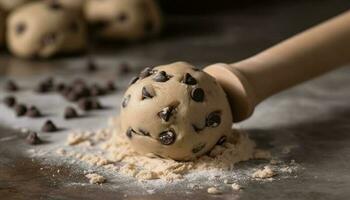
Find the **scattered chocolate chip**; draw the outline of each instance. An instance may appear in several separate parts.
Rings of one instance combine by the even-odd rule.
[[[98,96],[106,94],[106,91],[97,84],[93,84],[90,88],[90,94],[93,96]]]
[[[170,145],[174,143],[176,139],[176,135],[174,131],[175,130],[170,129],[170,130],[165,131],[159,134],[159,141],[164,145]]]
[[[113,81],[112,80],[108,80],[110,81],[107,81],[105,85],[105,89],[109,92],[112,92],[116,90],[117,89]]]
[[[154,29],[154,23],[153,25],[152,21],[148,21],[146,22],[144,27],[146,32],[149,33],[153,31]]]
[[[220,112],[218,111],[216,111],[211,113],[207,116],[206,121],[206,126],[209,127],[214,127],[212,128],[219,126],[221,122]]]
[[[140,128],[139,131],[143,136],[150,136],[150,133],[146,131],[145,130]]]
[[[117,16],[117,20],[120,22],[124,22],[128,19],[128,15],[127,17],[126,13],[123,12],[121,13]]]
[[[38,93],[46,93],[50,91],[50,87],[48,87],[48,86],[45,82],[41,82],[36,86],[35,91]]]
[[[204,89],[198,88],[194,88],[191,92],[191,97],[194,101],[198,102],[202,102],[204,99],[205,94],[203,90]]]
[[[58,130],[56,126],[51,120],[47,120],[44,124],[41,129],[43,132],[54,132]]]
[[[79,94],[74,91],[71,91],[65,96],[68,101],[75,102],[79,100],[81,98]]]
[[[190,85],[194,85],[198,83],[197,82],[195,78],[193,77],[188,73],[187,72],[184,76],[183,83]]]
[[[127,95],[127,96],[123,98],[122,105],[123,108],[125,108],[128,104],[131,97],[131,95]]]
[[[63,8],[61,4],[56,0],[52,0],[47,2],[50,4],[48,4],[50,9],[55,10],[59,10]]]
[[[79,100],[78,104],[79,108],[85,111],[93,110],[92,109],[92,104],[90,99],[86,98],[83,98]]]
[[[165,71],[161,71],[157,73],[153,79],[154,81],[159,82],[164,82],[168,81],[171,77],[170,75],[167,75]]]
[[[142,89],[142,98],[141,98],[142,100],[146,99],[150,99],[154,97],[155,95],[153,88],[144,86]]]
[[[55,90],[58,92],[63,92],[66,88],[67,86],[63,83],[59,83],[55,86]]]
[[[227,138],[226,136],[222,136],[218,141],[216,144],[219,145],[221,145],[226,142]]]
[[[29,108],[26,113],[26,116],[33,118],[39,117],[41,116],[41,112],[36,108],[38,107],[33,106],[29,107]]]
[[[205,144],[201,143],[197,145],[192,149],[192,153],[194,153],[194,154],[199,152],[207,145]]]
[[[99,101],[98,99],[93,99],[89,100],[91,101],[91,108],[96,110],[103,109],[103,107]]]
[[[72,107],[67,107],[64,112],[64,118],[67,119],[77,118],[78,116],[78,114],[76,110]]]
[[[122,63],[120,63],[118,67],[118,73],[122,74],[126,74],[130,72],[131,70],[131,68],[129,64],[124,62]]]
[[[41,45],[44,46],[50,45],[54,43],[55,42],[57,38],[57,34],[55,33],[47,33],[49,34],[45,34],[42,38],[41,41]]]
[[[90,58],[91,59],[88,59],[86,67],[86,71],[89,72],[96,72],[98,69],[98,67],[94,60]]]
[[[18,87],[16,83],[12,80],[8,80],[5,85],[5,90],[9,92],[11,92],[18,91]]]
[[[198,127],[194,124],[192,124],[193,129],[197,132],[199,132],[203,130],[205,128],[200,128]]]
[[[85,81],[83,80],[85,79],[80,78],[76,78],[72,81],[72,85],[75,85],[73,86],[78,85],[82,85],[86,86],[87,85]]]
[[[130,140],[132,138],[132,134],[136,132],[131,128],[128,128],[126,134],[126,135]]]
[[[140,79],[143,79],[151,75],[152,75],[153,70],[152,69],[151,67],[147,67],[141,71],[139,75]]]
[[[10,107],[14,107],[16,103],[16,100],[14,96],[8,96],[4,98],[3,101],[6,106]]]
[[[170,106],[163,108],[158,114],[158,115],[163,121],[168,122],[172,115],[174,110],[174,107]]]
[[[134,77],[130,80],[129,85],[129,86],[135,83],[139,80],[139,77]]]
[[[16,116],[19,117],[25,115],[27,111],[27,107],[23,104],[16,104],[15,107]]]
[[[34,145],[41,144],[42,142],[42,141],[38,136],[36,132],[30,131],[26,138],[26,142],[29,144]]]
[[[91,96],[91,91],[86,85],[82,84],[77,84],[73,86],[73,92],[79,97],[77,98],[87,97]]]
[[[26,28],[26,24],[24,22],[20,22],[15,26],[16,34],[18,34],[19,35],[25,32]]]

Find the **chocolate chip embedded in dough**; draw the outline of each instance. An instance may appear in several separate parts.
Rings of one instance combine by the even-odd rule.
[[[193,85],[197,84],[197,83],[196,79],[192,76],[190,75],[192,74],[187,73],[184,75],[183,82],[184,83],[188,85]]]
[[[117,89],[113,81],[111,80],[110,80],[106,82],[105,86],[105,90],[109,92],[112,92],[117,90]]]
[[[41,129],[43,132],[54,132],[58,130],[56,126],[51,120],[47,120],[44,124]]]
[[[219,111],[217,111],[210,113],[206,118],[206,126],[209,127],[217,127],[219,126],[221,122],[221,118],[220,113]]]
[[[128,104],[130,100],[131,96],[132,95],[127,95],[127,96],[123,98],[122,105],[123,108],[125,108]]]
[[[3,99],[4,104],[8,107],[14,107],[16,104],[16,98],[13,96],[8,96]]]
[[[176,139],[176,135],[174,131],[174,130],[171,129],[160,133],[159,136],[158,140],[159,140],[161,144],[166,145],[170,145],[174,143]]]
[[[142,100],[146,99],[150,99],[154,97],[155,95],[155,93],[152,86],[144,86],[142,89],[142,98],[141,98]]]
[[[147,131],[143,129],[140,128],[138,129],[141,134],[145,136],[150,136],[150,133]]]
[[[227,137],[226,136],[222,136],[218,141],[216,144],[219,145],[221,145],[225,143],[227,139]]]
[[[89,111],[93,109],[93,106],[91,100],[87,98],[83,98],[79,100],[78,104],[79,108],[85,111]]]
[[[8,80],[5,85],[5,90],[9,92],[19,91],[18,90],[18,85],[12,80]]]
[[[20,23],[16,24],[15,29],[16,34],[18,35],[22,34],[26,31],[27,27],[25,23],[23,22],[18,22]]]
[[[201,143],[197,145],[192,149],[192,153],[194,153],[194,154],[199,152],[207,145],[203,143]]]
[[[26,116],[33,118],[39,117],[41,116],[41,112],[39,111],[37,107],[33,106],[31,106],[26,113]]]
[[[118,14],[116,19],[118,20],[116,21],[122,22],[122,23],[126,21],[127,19],[128,21],[128,15],[124,12],[122,12]]]
[[[172,115],[173,115],[174,107],[170,106],[163,108],[158,114],[158,115],[163,121],[168,122]]]
[[[23,104],[17,104],[16,106],[15,104],[15,108],[16,116],[19,117],[25,115],[27,111],[27,107]]]
[[[36,132],[31,131],[31,133],[30,131],[26,138],[26,142],[29,144],[34,145],[41,144],[42,142],[42,141],[38,136]]]
[[[133,134],[135,134],[135,131],[131,128],[129,127],[126,132],[126,136],[130,139],[131,139]]]
[[[194,124],[192,124],[193,129],[197,132],[199,132],[203,130],[205,128],[200,128],[198,127]]]
[[[42,38],[41,41],[41,45],[43,46],[47,46],[52,44],[56,42],[57,36],[57,34],[55,33],[47,33],[49,34],[45,34]]]
[[[155,76],[153,79],[154,81],[159,82],[165,82],[169,80],[172,76],[168,75],[165,71],[159,71]]]
[[[153,71],[151,67],[147,67],[141,71],[139,75],[140,79],[143,79],[151,75],[152,75]]]
[[[129,85],[129,86],[135,83],[139,80],[139,77],[134,77],[130,80]]]
[[[193,89],[192,89],[191,93],[191,97],[194,101],[199,102],[203,102],[204,100],[205,94],[203,89],[199,88],[195,88]]]
[[[67,107],[64,112],[64,118],[67,119],[77,118],[78,116],[78,114],[76,110],[72,107]]]

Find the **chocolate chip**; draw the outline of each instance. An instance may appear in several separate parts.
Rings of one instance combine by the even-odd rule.
[[[38,93],[46,93],[50,91],[50,89],[46,83],[42,82],[41,82],[36,86],[35,91]]]
[[[63,83],[59,83],[55,86],[55,90],[58,92],[63,92],[67,86]]]
[[[23,104],[17,104],[16,106],[15,104],[15,108],[16,116],[19,117],[25,115],[27,111],[27,107]]]
[[[139,80],[139,77],[134,77],[130,80],[129,85],[129,86],[135,83]]]
[[[107,83],[105,84],[105,88],[108,92],[112,92],[116,90],[117,89],[113,81],[111,80],[107,81]]]
[[[73,107],[66,107],[65,111],[64,112],[64,118],[67,119],[77,118],[78,117],[78,113],[77,112]]]
[[[143,136],[150,136],[150,134],[147,130],[146,132],[145,130],[140,128],[139,131]]]
[[[50,9],[55,10],[61,10],[63,8],[61,4],[56,0],[52,0],[48,2],[50,4],[48,4]]]
[[[154,97],[155,95],[153,88],[152,89],[149,85],[148,87],[144,86],[142,89],[142,98],[141,98],[142,100],[146,99],[150,99]]]
[[[151,67],[147,67],[141,71],[139,75],[140,79],[143,79],[151,75],[152,75],[153,70],[152,69]]]
[[[101,109],[103,109],[103,107],[99,101],[98,99],[91,99],[91,108],[96,110]]]
[[[201,143],[197,145],[192,149],[192,153],[194,153],[194,154],[199,152],[207,145],[205,144]]]
[[[79,97],[77,98],[87,97],[91,96],[91,91],[86,85],[82,84],[77,84],[73,86],[73,92]]]
[[[170,145],[174,143],[176,139],[176,135],[174,131],[175,130],[170,129],[170,130],[165,131],[159,134],[159,141],[164,145]]]
[[[71,91],[65,96],[68,101],[74,102],[78,101],[81,97],[79,94],[74,91]]]
[[[93,84],[90,88],[90,94],[93,96],[98,96],[103,95],[107,92],[97,84]]]
[[[216,144],[219,145],[221,145],[225,143],[227,139],[227,137],[226,136],[222,136],[217,142]]]
[[[199,132],[203,130],[205,128],[200,128],[198,127],[194,124],[192,124],[193,129],[197,132]]]
[[[121,12],[123,13],[118,14],[117,19],[119,22],[125,22],[128,18],[129,17],[125,14],[127,13]]]
[[[79,100],[78,104],[79,108],[85,111],[88,111],[93,109],[91,100],[87,98],[83,98]]]
[[[126,134],[126,135],[130,140],[132,138],[132,134],[135,134],[135,132],[132,128],[128,128]]]
[[[18,34],[19,35],[25,32],[26,28],[26,24],[24,22],[20,22],[15,26],[16,34]]]
[[[204,99],[205,94],[203,90],[204,89],[198,88],[194,88],[191,92],[191,97],[194,101],[198,102],[202,102]]]
[[[197,82],[195,78],[193,77],[188,73],[187,72],[184,76],[183,83],[190,85],[194,85],[198,83]]]
[[[161,71],[157,73],[153,79],[154,81],[159,82],[164,82],[168,81],[171,77],[170,75],[167,75],[165,71]]]
[[[126,74],[130,72],[131,70],[130,65],[124,62],[122,63],[120,63],[118,67],[118,73],[122,74]]]
[[[122,105],[123,108],[125,108],[128,104],[130,100],[131,96],[132,95],[127,95],[127,96],[123,98]]]
[[[221,122],[220,112],[218,111],[216,111],[211,113],[207,116],[206,121],[206,126],[209,127],[214,127],[212,128],[219,126]]]
[[[158,115],[163,121],[168,122],[172,115],[174,110],[174,107],[170,106],[163,108],[158,114]]]
[[[55,42],[57,38],[57,34],[53,33],[47,33],[49,34],[45,34],[42,38],[41,41],[41,45],[44,46],[50,45],[54,43]]]
[[[98,67],[94,60],[90,59],[88,59],[86,67],[86,71],[92,73],[92,72],[96,72],[98,69]]]
[[[85,81],[81,78],[75,78],[72,83],[72,85],[76,86],[77,85],[81,85],[86,86],[87,85]]]
[[[44,124],[41,129],[43,132],[54,132],[58,130],[54,123],[50,120],[47,120]]]
[[[16,83],[12,80],[8,80],[5,85],[5,90],[9,92],[11,92],[18,91],[18,87]]]
[[[30,131],[26,138],[26,142],[29,144],[34,145],[41,144],[42,142],[42,141],[38,136],[36,132]]]
[[[8,96],[4,98],[3,101],[6,106],[10,107],[14,107],[16,104],[16,100],[14,96]]]
[[[26,116],[33,118],[39,117],[41,116],[41,112],[36,108],[38,107],[32,106],[31,106],[26,113]]]

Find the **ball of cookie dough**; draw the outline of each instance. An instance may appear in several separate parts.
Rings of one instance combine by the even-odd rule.
[[[83,8],[84,4],[86,0],[52,0],[50,1],[54,1],[59,4],[63,6],[64,8],[72,10],[72,11],[81,12]]]
[[[7,24],[7,41],[10,51],[14,54],[20,57],[29,58],[36,57],[47,58],[59,53],[70,53],[79,51],[85,48],[86,44],[86,34],[84,24],[80,18],[71,12],[63,8],[58,4],[47,1],[43,2],[38,2],[27,4],[19,8],[8,17]]]
[[[222,144],[229,135],[232,134],[232,117],[229,104],[224,91],[214,78],[202,71],[184,62],[177,62],[172,64],[144,69],[139,76],[131,80],[131,84],[124,95],[121,107],[120,122],[120,130],[127,138],[134,150],[142,154],[149,154],[176,160],[191,160],[204,154],[211,150],[217,144]]]
[[[0,47],[4,45],[5,35],[5,15],[3,11],[1,9],[0,12]]]
[[[0,8],[1,8],[7,12],[9,12],[22,5],[31,1],[34,1],[32,0],[0,0]]]
[[[156,3],[152,0],[87,0],[85,7],[85,17],[90,25],[91,24],[96,32],[99,36],[106,39],[123,40],[137,40],[157,35],[161,29],[161,16],[160,11]]]

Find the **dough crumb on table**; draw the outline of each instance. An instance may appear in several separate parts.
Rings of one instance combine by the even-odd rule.
[[[210,187],[207,189],[207,193],[212,194],[219,195],[217,194],[222,194],[222,191],[215,187]]]
[[[260,169],[254,172],[252,175],[253,178],[257,178],[264,179],[270,178],[276,175],[276,172],[273,171],[270,166],[265,166],[264,169]]]
[[[231,186],[233,190],[241,190],[241,186],[239,184],[235,183],[234,182]]]
[[[101,184],[106,182],[106,178],[105,177],[95,173],[92,173],[84,175],[89,179],[89,183],[92,184]]]

